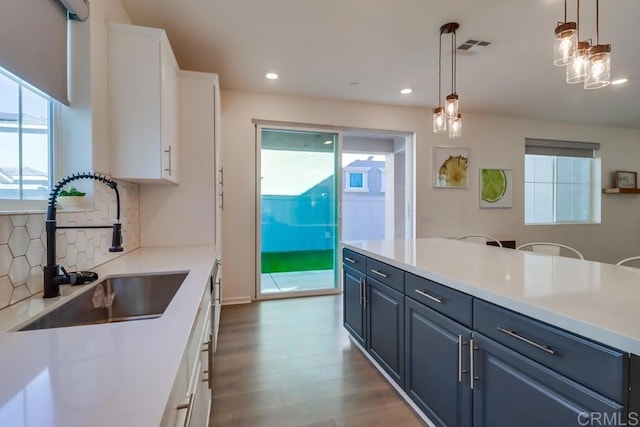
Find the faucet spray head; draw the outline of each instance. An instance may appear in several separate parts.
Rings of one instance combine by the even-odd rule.
[[[113,225],[112,240],[112,244],[110,248],[109,247],[109,252],[123,252],[122,241],[121,223],[114,223]]]

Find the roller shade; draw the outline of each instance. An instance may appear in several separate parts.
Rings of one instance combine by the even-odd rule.
[[[574,157],[595,158],[595,152],[601,148],[599,143],[582,142],[526,138],[525,138],[525,154],[555,156]]]
[[[63,103],[69,105],[67,94],[67,11],[82,20],[88,16],[88,5],[82,0],[3,0],[0,16],[0,66]]]

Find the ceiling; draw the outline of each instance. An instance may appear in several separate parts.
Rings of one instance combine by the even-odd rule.
[[[434,108],[438,103],[438,42],[440,25],[452,20],[461,24],[457,34],[458,45],[470,38],[491,43],[484,51],[470,55],[458,55],[457,91],[460,97],[460,111],[613,126],[640,129],[640,27],[636,22],[640,15],[640,0],[605,0],[600,3],[600,42],[612,44],[612,79],[628,77],[629,83],[587,91],[580,85],[565,84],[565,67],[553,67],[553,31],[557,22],[564,20],[562,0],[229,0],[121,0],[134,24],[166,28],[181,69],[219,73],[222,88],[248,91]],[[581,38],[595,38],[595,0],[582,0],[580,18]],[[450,92],[450,37],[443,37],[443,97]],[[575,20],[576,0],[569,0],[569,21]],[[281,78],[272,82],[264,78],[266,72],[277,72]],[[406,87],[415,89],[411,95],[401,95],[400,90]]]

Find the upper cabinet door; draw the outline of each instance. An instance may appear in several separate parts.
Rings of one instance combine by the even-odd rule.
[[[157,182],[178,183],[178,121],[177,108],[178,100],[177,63],[164,30],[124,24],[110,24],[108,40],[110,140],[110,167],[112,177],[134,182]]]

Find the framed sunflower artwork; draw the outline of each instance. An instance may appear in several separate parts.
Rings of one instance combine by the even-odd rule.
[[[441,146],[435,146],[433,158],[433,188],[468,188],[469,184],[468,168],[469,148]]]

